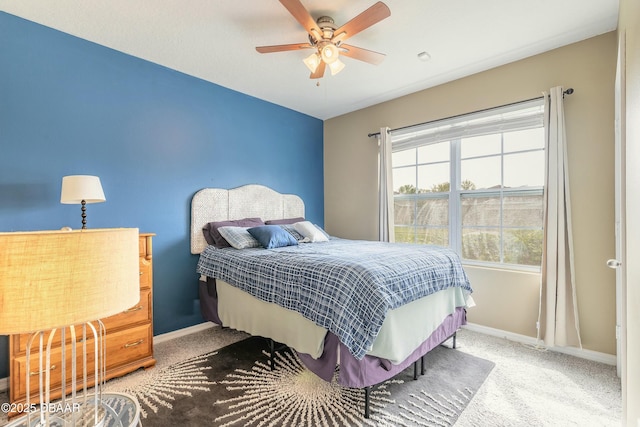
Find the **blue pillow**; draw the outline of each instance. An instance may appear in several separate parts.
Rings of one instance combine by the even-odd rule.
[[[295,245],[299,244],[293,236],[278,225],[266,225],[250,228],[247,230],[264,248],[268,249],[287,246]]]

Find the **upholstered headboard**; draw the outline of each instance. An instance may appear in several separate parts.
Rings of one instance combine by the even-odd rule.
[[[193,195],[191,206],[191,254],[198,254],[208,245],[203,235],[202,228],[209,222],[239,219],[250,217],[259,217],[265,220],[304,217],[304,203],[300,197],[290,194],[282,194],[265,186],[252,184],[230,189],[207,188],[200,190]]]

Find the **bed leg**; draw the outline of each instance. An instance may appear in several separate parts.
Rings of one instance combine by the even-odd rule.
[[[456,348],[456,344],[457,332],[454,332],[453,337],[453,343],[452,345],[454,349]]]
[[[421,360],[421,375],[424,375],[425,373],[425,355],[423,355],[420,360]]]
[[[413,377],[414,381],[418,379],[418,362],[417,360],[413,363],[414,371]]]
[[[275,344],[273,340],[274,339],[269,339],[270,355],[269,359],[271,371],[274,371],[275,369],[275,356],[274,358],[275,352]]]
[[[370,394],[371,386],[366,386],[365,388],[364,386],[365,397],[365,401],[364,405],[365,405],[364,411],[364,415],[365,419],[369,419],[370,415],[370,410],[369,406],[370,400]]]

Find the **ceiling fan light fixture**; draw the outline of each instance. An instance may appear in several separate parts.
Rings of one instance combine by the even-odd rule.
[[[330,72],[331,70],[331,75],[333,76],[339,73],[346,66],[343,62],[338,59],[333,62],[329,64]]]
[[[322,59],[326,64],[330,65],[339,59],[339,50],[334,44],[328,43],[322,47],[320,51]]]
[[[304,63],[313,74],[316,70],[321,61],[320,57],[317,53],[313,53],[303,60]]]

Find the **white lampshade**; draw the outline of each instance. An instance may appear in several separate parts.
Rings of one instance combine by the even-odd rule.
[[[60,202],[63,204],[80,204],[83,200],[87,203],[97,203],[106,201],[99,177],[86,175],[72,175],[70,176],[64,176],[62,180],[61,197]]]
[[[132,228],[62,231],[10,232],[0,234],[0,334],[16,334],[58,328],[104,318],[121,312],[135,305],[139,300],[139,266],[138,229]]]

